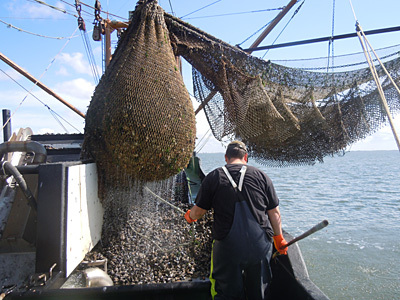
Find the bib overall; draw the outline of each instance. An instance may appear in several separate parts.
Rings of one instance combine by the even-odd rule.
[[[272,243],[253,215],[246,200],[241,193],[243,180],[247,168],[243,165],[239,182],[239,186],[234,182],[227,169],[223,167],[224,171],[236,192],[237,197],[235,205],[235,210],[233,224],[227,236],[221,240],[214,240],[211,258],[211,267],[210,278],[212,285],[211,292],[214,300],[227,299],[231,300],[235,299],[260,300],[268,299],[268,290],[271,279],[271,273],[269,263],[272,252]]]

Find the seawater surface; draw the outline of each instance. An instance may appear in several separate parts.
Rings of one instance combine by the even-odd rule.
[[[284,229],[296,237],[326,218],[330,222],[329,226],[299,242],[300,247],[312,281],[332,300],[371,299],[396,300],[400,298],[400,153],[396,151],[353,151],[341,156],[324,158],[324,163],[318,163],[312,166],[296,166],[279,168],[267,167],[250,159],[249,164],[258,167],[267,173],[272,180],[280,200],[280,206]],[[201,167],[206,174],[216,167],[225,164],[223,153],[200,153]]]

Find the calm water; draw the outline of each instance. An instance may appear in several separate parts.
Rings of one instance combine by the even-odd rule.
[[[276,168],[265,167],[251,160],[249,164],[259,167],[266,172],[273,181],[279,197],[284,229],[296,237],[325,218],[331,225],[299,242],[311,278],[331,300],[370,299],[400,299],[400,153],[396,151],[354,151],[339,157],[326,158],[324,163],[311,166]],[[216,167],[225,164],[223,154],[199,154],[203,170],[206,174]]]

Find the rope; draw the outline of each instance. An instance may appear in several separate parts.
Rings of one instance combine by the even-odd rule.
[[[185,211],[184,211],[178,207],[170,203],[159,196],[152,191],[146,186],[145,189],[149,192],[159,200],[168,205],[179,212],[183,214],[185,214]]]
[[[357,23],[358,21],[358,20],[356,16],[354,8],[351,0],[349,0],[350,4],[354,17],[354,18],[356,21]]]
[[[372,64],[372,59],[371,54],[367,47],[369,47],[379,61],[380,64],[388,76],[400,95],[400,91],[399,89],[381,61],[380,61],[368,40],[365,35],[361,27],[358,22],[356,23],[357,29],[357,33],[366,58],[368,62],[371,72],[376,83],[377,87],[382,103],[387,114],[388,118],[397,146],[400,152],[400,141],[396,131],[392,117],[387,102],[382,86],[379,80],[379,76],[373,63]]]

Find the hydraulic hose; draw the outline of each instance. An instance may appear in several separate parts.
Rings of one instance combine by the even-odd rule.
[[[37,142],[33,141],[11,141],[0,144],[0,158],[6,153],[13,152],[30,152],[34,153],[33,164],[45,163],[47,158],[47,152],[43,145]],[[35,198],[27,185],[27,184],[21,173],[19,172],[17,168],[7,161],[2,161],[1,166],[5,174],[13,176],[23,192],[28,201],[29,205],[36,210],[37,208],[37,203]]]
[[[38,164],[46,162],[47,156],[47,152],[43,145],[37,142],[33,141],[10,141],[12,142],[7,142],[0,144],[0,156],[1,158],[3,154],[11,152],[32,152],[34,153],[34,157],[33,164]]]
[[[35,198],[27,185],[27,184],[23,177],[16,167],[11,164],[10,162],[6,161],[2,161],[1,164],[2,169],[3,169],[5,174],[12,175],[15,179],[23,192],[28,201],[29,205],[36,210],[37,208],[37,203]]]

